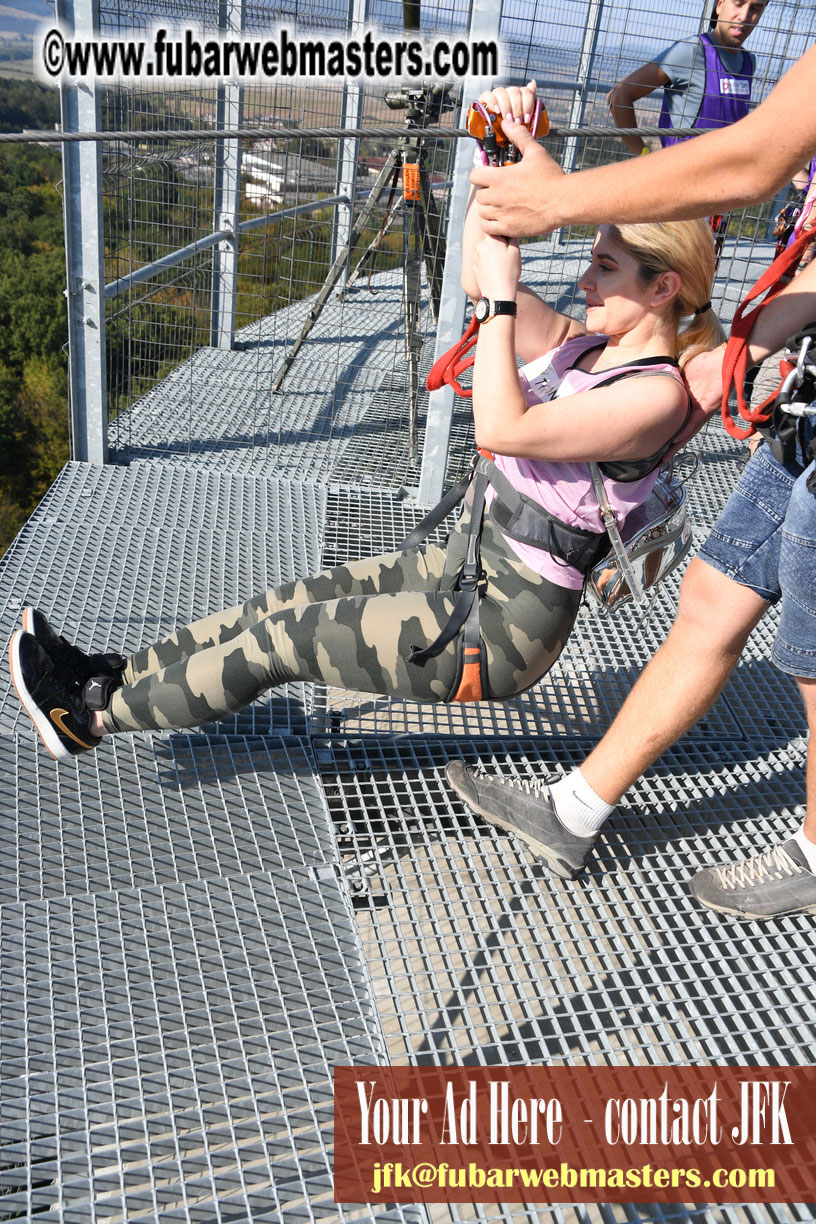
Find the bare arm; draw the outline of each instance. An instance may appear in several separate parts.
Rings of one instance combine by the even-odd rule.
[[[483,91],[478,100],[490,113],[501,115],[504,120],[510,117],[522,121],[530,116],[536,104],[536,86],[533,80],[525,87],[512,86]],[[476,189],[472,187],[468,204],[463,232],[462,265],[461,285],[465,293],[474,301],[481,294],[474,263],[476,249],[484,234],[478,210],[474,205]]]
[[[655,90],[669,84],[669,78],[659,65],[651,62],[642,66],[612,88],[607,98],[614,123],[618,128],[633,128],[638,126],[634,105],[638,101]],[[637,156],[641,154],[647,147],[643,139],[637,136],[624,135],[621,138],[628,151]]]
[[[797,275],[768,306],[763,309],[750,334],[749,341],[749,364],[756,364],[781,348],[785,341],[802,328],[816,321],[816,262],[812,262]]]
[[[526,363],[575,334],[584,334],[584,327],[567,316],[556,312],[534,292],[520,283],[521,262],[517,244],[511,252],[502,243],[502,266],[499,272],[489,263],[485,264],[480,245],[485,236],[475,202],[476,188],[471,191],[463,232],[461,285],[464,291],[473,301],[483,294],[491,298],[517,301],[518,310],[514,335],[515,349],[506,354],[512,365],[515,383],[515,355]],[[529,119],[535,105],[535,83],[531,82],[527,87],[510,87],[484,92],[479,99],[491,112]]]
[[[512,372],[520,393],[508,395],[509,381],[498,382],[495,349],[512,344],[512,337],[500,338],[499,328],[511,332],[514,320],[499,316],[489,326],[499,325],[486,344],[480,337],[474,372],[473,406],[476,444],[501,454],[558,461],[582,462],[644,458],[654,453],[682,424],[689,400],[679,382],[664,376],[643,376],[608,387],[602,387],[527,408],[515,367]]]
[[[492,299],[517,301],[517,314],[513,336],[514,349],[507,354],[514,373],[516,355],[524,362],[530,361],[574,335],[586,333],[584,326],[567,315],[557,312],[531,289],[520,283],[521,261],[517,242],[512,244],[513,250],[501,271],[497,272],[490,262],[486,263],[482,242],[484,238],[473,190],[466,215],[463,240],[462,289],[474,301],[483,294]],[[507,247],[504,241],[491,238],[489,243]],[[493,328],[496,321],[491,320],[488,327]],[[487,333],[487,325],[481,331]]]
[[[750,334],[748,358],[750,366],[757,364],[781,348],[787,339],[816,319],[816,261],[807,266],[760,314]],[[720,408],[722,396],[722,368],[724,345],[718,349],[698,355],[690,360],[684,371],[695,406],[693,417],[678,443],[687,440]]]
[[[616,458],[641,458],[653,453],[682,422],[688,399],[678,381],[663,376],[643,377],[581,393],[552,404],[527,406],[514,356],[528,346],[533,357],[575,334],[584,334],[584,327],[554,312],[538,300],[519,297],[519,320],[504,316],[495,317],[481,326],[475,360],[472,404],[477,445],[506,455],[574,461]],[[488,237],[480,243],[476,253],[477,276],[488,297],[513,298],[521,269],[517,243]],[[541,324],[550,321],[552,330],[542,342]]]
[[[564,224],[688,219],[765,200],[778,191],[816,150],[816,109],[811,105],[813,79],[816,74],[815,46],[804,54],[757,109],[732,126],[710,132],[641,159],[562,176],[556,164],[523,128],[507,125],[506,129],[525,155],[516,166],[474,169],[470,180],[482,190],[477,198],[486,233],[520,236],[549,232]]]

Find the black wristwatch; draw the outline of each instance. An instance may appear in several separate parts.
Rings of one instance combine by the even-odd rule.
[[[516,301],[498,300],[491,300],[483,296],[478,299],[475,306],[475,317],[480,324],[498,315],[517,316],[517,305]]]

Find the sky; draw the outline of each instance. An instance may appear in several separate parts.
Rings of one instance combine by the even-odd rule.
[[[630,53],[647,58],[652,51],[696,32],[702,13],[710,10],[713,0],[595,0],[601,7],[598,53],[602,63]],[[557,47],[578,49],[591,6],[589,0],[502,0],[502,39],[533,48]],[[816,40],[816,5],[809,0],[770,0],[763,19],[747,45],[765,62],[762,66],[775,75]],[[33,35],[40,21],[53,21],[53,7],[44,0],[0,0],[0,39]],[[260,16],[268,13],[271,26],[281,14],[345,11],[345,0],[247,0],[255,30]],[[421,8],[423,30],[461,25],[466,21],[467,0],[425,0]],[[369,0],[369,10],[389,25],[400,24],[401,6],[398,0]],[[213,0],[168,0],[167,9],[192,13],[213,8]],[[121,15],[144,7],[136,0],[130,5],[119,2],[115,6]],[[101,9],[113,10],[112,0],[101,0]],[[153,1],[148,7],[155,15],[160,6]]]
[[[42,21],[54,20],[54,9],[43,0],[15,0],[15,3],[0,3],[0,41],[15,41],[20,39],[33,37],[37,28]]]

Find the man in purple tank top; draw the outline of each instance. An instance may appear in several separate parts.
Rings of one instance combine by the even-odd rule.
[[[758,23],[765,8],[765,0],[718,0],[709,32],[675,42],[616,85],[607,98],[616,127],[638,127],[633,104],[659,88],[664,91],[659,126],[668,133],[660,139],[663,145],[675,143],[678,138],[668,135],[670,129],[691,128],[709,129],[729,125],[748,113],[755,65],[754,57],[742,46]],[[640,136],[629,135],[621,137],[628,150],[636,156],[648,151],[648,147]]]
[[[759,21],[765,8],[766,0],[718,0],[708,32],[674,43],[616,85],[607,98],[616,127],[636,127],[635,102],[659,88],[664,92],[658,124],[667,134],[660,138],[664,147],[686,138],[668,134],[674,130],[694,127],[702,130],[727,126],[748,114],[755,63],[754,56],[743,49],[743,44]],[[722,249],[729,220],[728,214],[715,214],[710,217],[718,259]],[[640,136],[625,135],[621,137],[628,150],[637,156],[650,150]]]

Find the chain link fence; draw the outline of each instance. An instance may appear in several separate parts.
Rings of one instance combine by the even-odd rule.
[[[387,87],[345,87],[341,81],[275,82],[266,84],[145,90],[110,88],[103,91],[102,130],[174,134],[106,141],[102,151],[105,276],[108,286],[105,351],[109,434],[113,454],[123,459],[217,452],[226,463],[321,479],[351,472],[384,484],[416,483],[427,397],[417,389],[432,359],[442,261],[461,101],[455,90],[390,110]],[[692,36],[708,25],[708,9],[680,0],[658,14],[623,0],[507,0],[500,21],[505,80],[538,79],[555,132],[546,145],[565,168],[577,170],[630,156],[612,129],[606,96],[613,85],[675,38]],[[404,16],[396,4],[351,10],[339,3],[243,4],[147,0],[127,10],[101,0],[101,35],[145,34],[163,22],[205,33],[215,30],[261,35],[282,22],[299,34],[358,29],[363,21],[396,34]],[[773,256],[772,223],[783,197],[730,215],[713,302],[726,323],[748,285]],[[748,44],[758,60],[752,97],[758,102],[813,37],[816,21],[812,5],[770,2]],[[581,311],[574,284],[592,238],[588,229],[574,226],[529,250],[529,277],[560,310]],[[417,157],[412,136],[426,122],[451,133],[421,141],[429,208],[404,202],[399,167],[383,182],[389,163]],[[422,9],[423,35],[462,34],[468,26],[467,4]],[[655,127],[659,101],[657,93],[637,105],[640,124]],[[326,446],[304,469],[303,441]],[[200,134],[224,129],[253,133],[227,140]],[[320,133],[355,128],[355,138]]]

